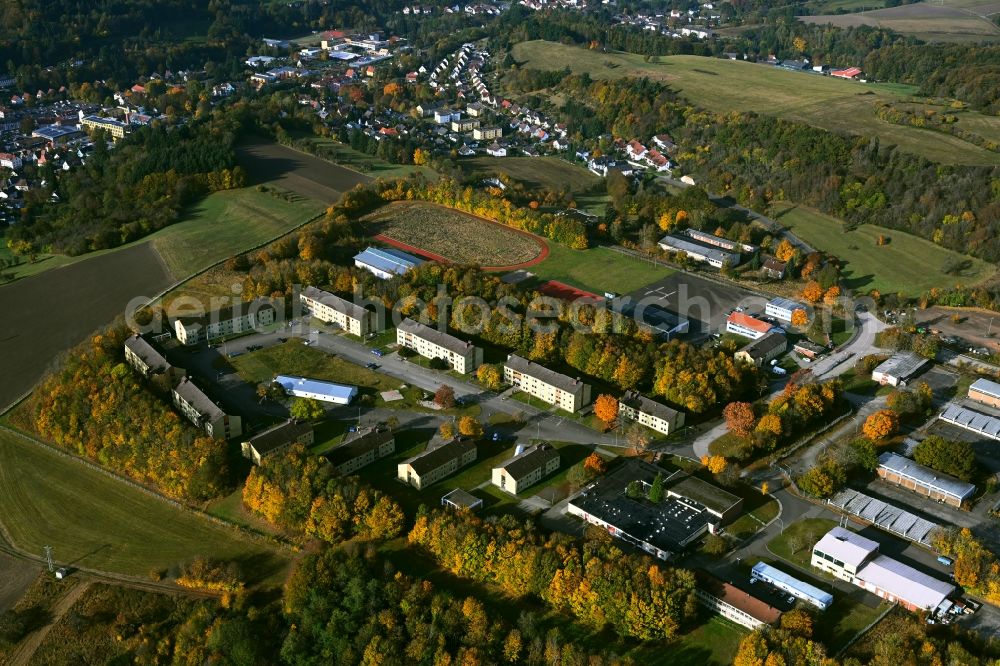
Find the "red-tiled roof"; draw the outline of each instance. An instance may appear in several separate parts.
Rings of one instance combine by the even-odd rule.
[[[762,333],[767,333],[772,327],[772,325],[741,312],[733,312],[727,319],[733,323]]]

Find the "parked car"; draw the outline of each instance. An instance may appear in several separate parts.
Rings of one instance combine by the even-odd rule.
[[[379,366],[377,363],[373,362],[367,362],[365,366],[367,369],[374,370],[378,368]]]
[[[944,555],[937,557],[937,561],[942,564],[946,566],[952,566],[954,561],[950,558]]]
[[[381,357],[383,356],[383,352],[381,350],[377,349],[373,349],[372,348],[371,353],[377,357]]]

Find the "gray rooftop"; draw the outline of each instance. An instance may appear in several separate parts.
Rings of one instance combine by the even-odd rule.
[[[911,351],[898,351],[875,368],[874,373],[879,373],[901,379],[905,379],[913,375],[929,361],[927,359]]]
[[[505,469],[508,474],[516,480],[520,480],[536,470],[544,467],[552,460],[560,457],[557,450],[548,445],[543,444],[529,447],[517,455],[511,457],[497,465],[496,468]]]
[[[948,475],[921,465],[907,458],[891,452],[885,452],[879,458],[880,467],[884,468],[894,473],[912,480],[921,485],[962,500],[964,500],[974,494],[975,486]]]
[[[703,505],[712,512],[722,514],[740,504],[741,498],[712,484],[692,476],[685,476],[666,488],[668,493],[689,499]]]
[[[1000,440],[1000,418],[984,414],[974,410],[963,407],[954,403],[948,403],[940,415],[941,420],[963,428],[995,440]]]
[[[397,327],[399,329],[453,352],[464,356],[474,349],[474,345],[449,334],[423,324],[406,317]]]
[[[354,433],[353,437],[345,438],[344,442],[327,453],[326,457],[336,466],[346,463],[377,449],[387,442],[394,439],[394,434],[389,430],[371,430],[365,433]]]
[[[125,341],[125,346],[137,356],[154,372],[167,370],[170,365],[163,355],[155,349],[152,345],[139,335],[134,335]]]
[[[737,255],[735,252],[730,252],[708,244],[699,242],[689,237],[684,237],[668,234],[658,241],[660,245],[665,245],[674,249],[692,253],[711,258],[721,262],[727,261]]]
[[[667,421],[671,421],[676,418],[679,413],[678,411],[661,403],[652,400],[636,391],[628,391],[620,397],[620,402],[625,405],[639,411]]]
[[[251,445],[258,454],[262,455],[291,443],[313,429],[311,424],[290,420],[283,423],[278,424],[250,438],[246,442]]]
[[[782,297],[775,297],[769,301],[769,305],[791,311],[795,311],[797,309],[805,309],[804,305],[793,300]]]
[[[301,291],[301,296],[321,303],[356,320],[363,320],[370,312],[364,308],[358,305],[329,292],[317,288],[312,286],[307,286]]]
[[[200,388],[187,378],[183,378],[174,390],[178,395],[201,415],[211,421],[225,417],[225,412],[203,392]]]
[[[776,331],[772,331],[759,338],[751,342],[738,351],[748,353],[753,358],[762,358],[778,347],[783,351],[787,348],[787,340],[784,334]]]
[[[978,379],[969,386],[969,391],[977,391],[994,398],[1000,399],[1000,383],[999,383],[983,378]]]
[[[180,316],[176,318],[186,325],[199,324],[204,326],[237,318],[247,315],[252,311],[259,313],[268,310],[274,310],[274,306],[266,299],[255,299],[253,302],[242,301],[237,304],[224,307],[204,314],[187,316]]]
[[[483,504],[482,500],[461,488],[457,488],[450,491],[442,497],[442,503],[447,502],[460,507],[468,509],[473,509]]]
[[[504,365],[515,371],[528,375],[557,388],[574,394],[581,390],[584,385],[582,381],[557,372],[516,355],[512,353]]]
[[[455,439],[434,448],[428,448],[423,452],[407,460],[404,464],[409,464],[418,475],[422,475],[437,469],[441,467],[451,460],[460,457],[470,450],[476,448],[476,442],[472,440]]]
[[[828,500],[829,504],[887,531],[931,548],[930,534],[938,525],[897,507],[853,489],[845,489],[836,494]]]

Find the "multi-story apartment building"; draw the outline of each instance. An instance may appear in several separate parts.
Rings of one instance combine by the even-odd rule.
[[[406,317],[397,327],[397,344],[414,351],[421,356],[430,359],[438,358],[443,360],[455,371],[464,374],[472,372],[482,364],[483,350],[468,342],[410,319]]]
[[[240,416],[227,414],[190,380],[185,377],[172,391],[173,403],[178,410],[190,421],[208,435],[216,439],[228,439],[242,435],[242,425]]]
[[[619,416],[630,419],[665,435],[669,435],[684,424],[684,413],[652,400],[635,391],[627,391],[619,400]]]
[[[257,465],[261,464],[262,459],[270,455],[278,452],[296,443],[306,446],[312,445],[315,437],[313,428],[311,424],[288,420],[265,430],[241,443],[242,455]]]
[[[475,461],[478,454],[477,442],[470,440],[454,439],[449,442],[423,452],[397,465],[397,478],[419,490],[427,487]]]
[[[506,383],[516,386],[521,390],[546,402],[574,414],[591,401],[591,387],[579,379],[575,379],[549,369],[516,355],[510,355],[504,366],[504,379]]]
[[[300,294],[300,301],[308,310],[311,315],[323,322],[336,324],[349,333],[362,338],[370,332],[377,332],[379,329],[375,313],[338,296],[312,286],[307,286]]]
[[[175,336],[181,344],[190,345],[219,338],[246,333],[275,322],[276,318],[276,311],[273,305],[265,299],[258,299],[251,302],[243,302],[236,306],[226,307],[203,315],[178,317],[174,322]]]
[[[139,335],[134,335],[125,341],[124,346],[125,360],[137,371],[147,379],[155,375],[164,375],[171,384],[182,378],[186,374],[183,369],[171,365],[161,353],[147,341]]]
[[[326,456],[338,471],[341,474],[346,476],[354,473],[368,465],[395,452],[395,441],[394,434],[388,429],[373,429],[363,433],[355,433],[353,437],[347,439],[339,446],[328,452]]]
[[[517,451],[514,456],[504,461],[492,470],[492,481],[493,485],[508,493],[515,495],[558,470],[560,465],[560,456],[558,450],[546,444],[540,444]]]

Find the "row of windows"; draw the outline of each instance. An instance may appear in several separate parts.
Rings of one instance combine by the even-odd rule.
[[[814,555],[828,561],[832,563],[836,566],[840,568],[845,568],[845,563],[836,559],[829,555],[817,550],[814,550]]]

